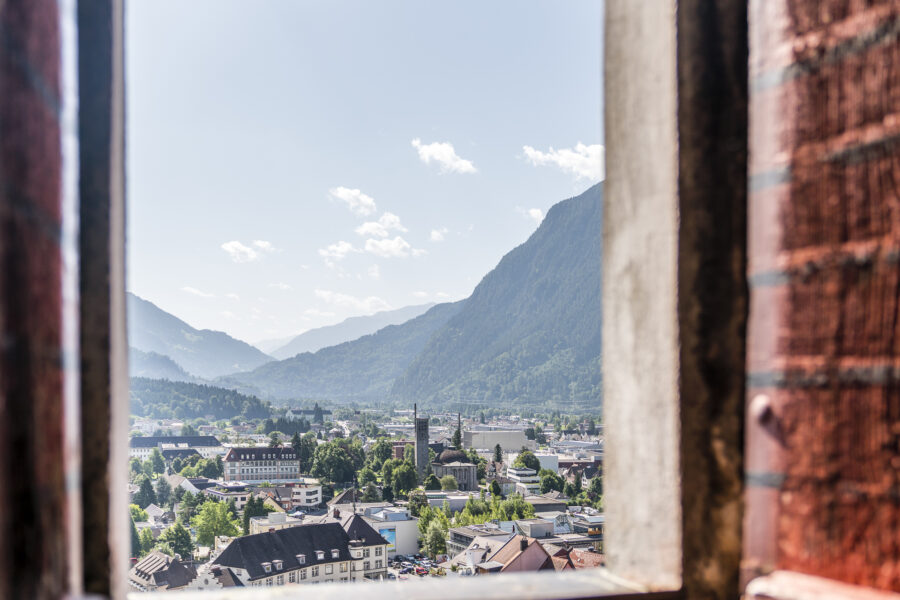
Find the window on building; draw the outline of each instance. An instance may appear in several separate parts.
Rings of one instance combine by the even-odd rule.
[[[288,573],[288,579],[289,583],[295,583],[296,581],[296,572],[292,571]]]
[[[307,572],[305,568],[304,569],[300,569],[299,579],[301,580],[305,580],[307,576]]]
[[[375,556],[381,556],[383,552],[384,547],[378,546],[380,547],[376,547],[375,552]]]
[[[318,566],[315,566],[311,567],[311,576],[314,577],[318,577],[319,575],[319,568]]]
[[[343,572],[347,572],[348,570],[348,565],[346,562],[342,562],[340,566],[340,571]]]
[[[278,575],[276,579],[277,579],[277,584],[279,585],[283,585],[284,583],[284,576],[282,575]]]
[[[333,574],[333,565],[329,564],[327,565],[325,565],[325,574],[328,575]]]
[[[363,566],[363,570],[369,570],[370,568],[370,561],[364,561]]]
[[[337,558],[339,555],[339,550],[337,549],[333,549],[332,548],[331,553],[332,558]]]
[[[319,550],[317,551],[316,552],[316,556],[318,560],[323,560],[324,558],[324,551]]]

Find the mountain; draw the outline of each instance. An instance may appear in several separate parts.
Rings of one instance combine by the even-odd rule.
[[[130,383],[130,395],[131,413],[138,416],[157,418],[194,418],[211,416],[215,419],[228,419],[238,415],[248,418],[268,418],[271,414],[271,406],[257,397],[245,395],[232,390],[202,384],[133,377]]]
[[[153,352],[168,357],[190,374],[206,379],[241,371],[251,370],[273,359],[256,348],[233,338],[222,332],[207,330],[198,330],[149,302],[128,292],[128,334],[130,346],[144,352]]]
[[[139,377],[175,381],[194,382],[199,380],[188,373],[169,357],[155,352],[145,352],[132,347],[129,352],[129,371],[130,377]]]
[[[410,306],[390,311],[382,311],[369,316],[362,316],[349,318],[335,325],[310,330],[295,337],[282,346],[267,352],[277,359],[286,359],[305,352],[315,352],[323,348],[354,340],[363,336],[374,333],[389,325],[399,325],[422,314],[432,307],[434,303],[421,305]]]
[[[298,334],[278,338],[266,339],[255,342],[252,345],[270,356],[273,356],[272,352],[280,348],[295,338]]]
[[[324,348],[314,353],[303,353],[282,361],[268,363],[250,372],[235,374],[219,378],[215,384],[278,399],[319,398],[368,401],[385,399],[395,378],[402,373],[427,344],[433,333],[441,328],[463,308],[465,301],[435,305],[423,314],[400,325],[390,325],[374,333],[352,341]]]
[[[596,184],[581,195],[553,205],[540,226],[525,243],[510,251],[481,281],[462,309],[431,337],[427,345],[392,386],[392,396],[402,401],[437,404],[442,407],[530,405],[574,408],[597,407],[600,401],[602,184]]]

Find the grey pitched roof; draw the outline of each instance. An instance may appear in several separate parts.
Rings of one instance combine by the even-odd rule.
[[[341,525],[348,535],[350,540],[362,542],[358,545],[367,546],[385,545],[388,543],[365,519],[358,515],[354,514],[350,514],[342,520]]]
[[[157,447],[161,444],[185,444],[191,447],[217,447],[222,445],[218,439],[213,436],[140,436],[130,438],[130,448],[150,448]]]
[[[236,538],[231,542],[213,563],[225,567],[245,569],[252,580],[304,567],[352,560],[349,550],[350,537],[339,523],[324,523],[297,526],[279,530]],[[282,571],[277,571],[273,565],[271,572],[266,574],[262,563],[272,563],[276,560],[284,561]],[[301,565],[297,557],[298,553],[305,555],[305,563]],[[316,550],[325,552],[322,559],[317,559]],[[338,549],[338,557],[332,558],[332,549]]]
[[[274,448],[270,447],[233,447],[228,450],[223,460],[226,462],[231,462],[247,460],[254,460],[254,461],[271,459],[276,460],[296,459],[297,455],[295,450],[291,446]]]
[[[180,562],[158,551],[153,551],[135,565],[130,571],[129,578],[134,584],[148,588],[153,587],[169,589],[179,588],[185,586],[196,577],[196,571],[193,565]]]

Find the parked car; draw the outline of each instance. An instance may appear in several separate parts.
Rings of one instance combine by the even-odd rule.
[[[415,569],[415,573],[418,575],[423,576],[428,574],[428,570],[426,568],[419,566],[418,565]]]
[[[413,568],[410,566],[411,567],[406,567],[402,568],[399,572],[401,574],[407,574],[413,572]]]

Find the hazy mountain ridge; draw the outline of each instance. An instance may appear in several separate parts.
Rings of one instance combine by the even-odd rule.
[[[129,376],[154,379],[164,379],[172,381],[197,382],[202,380],[188,373],[170,357],[154,352],[145,352],[131,346],[129,350]]]
[[[394,310],[378,312],[372,315],[353,317],[347,319],[337,324],[313,329],[296,336],[286,343],[267,353],[280,361],[305,352],[313,353],[324,348],[355,340],[363,336],[372,334],[389,325],[398,325],[406,322],[422,314],[435,305],[434,303],[410,306]]]
[[[549,404],[577,406],[600,403],[602,185],[598,184],[580,195],[552,206],[541,225],[527,241],[507,254],[480,282],[462,310],[433,336],[424,350],[392,387],[392,396],[407,401],[473,404]]]
[[[152,303],[128,292],[128,329],[129,345],[139,351],[156,353],[168,357],[191,375],[206,379],[237,372],[250,370],[274,359],[252,346],[218,331],[195,329],[183,321],[159,308]]]
[[[432,334],[441,327],[460,310],[465,301],[435,305],[423,314],[400,325],[390,325],[374,333],[352,341],[325,348],[313,353],[304,353],[285,360],[266,364],[250,372],[235,374],[217,379],[215,384],[278,399],[321,398],[346,401],[382,400],[386,398],[395,378],[402,373],[428,342]]]

